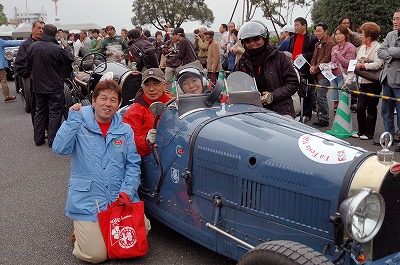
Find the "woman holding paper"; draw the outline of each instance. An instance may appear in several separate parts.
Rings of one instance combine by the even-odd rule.
[[[335,77],[335,79],[331,80],[330,85],[335,88],[332,92],[332,98],[334,105],[334,111],[335,113],[338,106],[339,100],[339,92],[337,89],[342,87],[347,76],[347,73],[350,60],[355,59],[356,55],[356,47],[349,42],[349,34],[348,29],[342,26],[338,26],[334,32],[334,37],[337,44],[332,48],[331,55],[331,63],[335,68],[331,70]]]
[[[357,60],[356,69],[372,70],[377,70],[381,68],[384,62],[377,57],[377,51],[380,45],[377,41],[380,34],[380,28],[375,22],[368,22],[363,24],[360,28],[362,32],[362,43],[356,57]],[[379,102],[379,98],[371,97],[364,95],[358,95],[357,115],[358,127],[358,133],[352,136],[364,140],[372,139],[374,135],[377,116],[377,106]],[[379,95],[382,90],[381,84],[377,81],[371,81],[361,77],[357,77],[360,87],[359,91]],[[356,75],[352,72],[349,71],[348,75],[344,84],[344,87],[348,87]]]

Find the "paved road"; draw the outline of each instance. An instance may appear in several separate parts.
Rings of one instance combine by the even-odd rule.
[[[75,259],[71,254],[72,246],[69,241],[69,237],[72,230],[72,222],[64,216],[64,207],[66,196],[69,171],[69,158],[56,155],[45,145],[38,147],[34,145],[30,115],[23,110],[19,96],[16,101],[6,103],[0,99],[0,166],[0,234],[2,239],[0,249],[0,264],[86,264]],[[179,235],[155,220],[151,219],[153,228],[149,237],[150,249],[147,256],[135,259],[116,261],[109,261],[103,264],[195,264],[224,264],[231,265],[235,262],[212,252]],[[348,138],[347,141],[375,152],[379,148],[372,145],[370,141]],[[377,135],[383,132],[380,119],[377,125]],[[15,91],[13,84],[9,82],[11,91]],[[400,162],[400,155],[396,152],[396,160]]]

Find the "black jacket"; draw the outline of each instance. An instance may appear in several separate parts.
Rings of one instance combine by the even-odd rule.
[[[288,57],[283,53],[274,48],[264,62],[262,69],[264,69],[263,73],[266,83],[266,87],[261,87],[257,83],[257,87],[260,92],[267,91],[273,94],[273,102],[265,107],[282,115],[289,115],[295,118],[295,113],[293,103],[291,96],[296,93],[300,86],[297,75]],[[246,51],[236,65],[234,71],[241,71],[245,72],[255,78],[255,73],[253,69],[253,65]]]
[[[193,45],[188,39],[184,38],[182,38],[179,42],[179,51],[177,55],[176,56],[182,61],[182,65],[185,65],[194,61],[198,59],[194,49]]]
[[[14,71],[20,76],[24,78],[28,78],[30,74],[30,72],[27,68],[27,61],[26,59],[28,47],[33,43],[36,41],[32,39],[32,35],[30,35],[30,37],[21,44],[18,50],[18,52],[15,59],[14,67]]]
[[[65,49],[59,45],[55,38],[48,35],[43,35],[40,40],[33,43],[28,47],[27,56],[28,69],[32,74],[33,84],[35,93],[41,93],[45,94],[54,93],[59,93],[63,91],[63,75],[66,67],[70,68],[73,61],[74,61],[74,57],[70,47],[68,45]]]
[[[318,41],[318,39],[312,34],[307,31],[304,37],[304,40],[302,48],[302,53],[303,57],[307,60],[308,63],[311,63],[312,56],[314,51],[315,45]],[[312,76],[310,73],[310,67],[307,63],[298,71],[301,73],[308,76]],[[297,34],[295,34],[291,37],[290,38],[289,47],[288,51],[292,53],[293,51],[295,41],[297,37]]]
[[[156,49],[153,44],[152,44],[148,41],[141,38],[138,38],[133,40],[129,48],[135,62],[136,62],[136,66],[137,70],[142,71],[142,69],[145,65],[148,69],[151,68],[158,68],[159,66],[158,55],[157,57]]]

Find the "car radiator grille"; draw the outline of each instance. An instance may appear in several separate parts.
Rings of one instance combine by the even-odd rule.
[[[385,201],[386,209],[385,217],[382,226],[380,230],[373,240],[373,250],[372,255],[373,261],[384,257],[390,254],[396,253],[400,251],[400,226],[399,222],[400,218],[400,176],[393,176],[390,172],[385,178],[381,186],[380,193],[383,197]]]

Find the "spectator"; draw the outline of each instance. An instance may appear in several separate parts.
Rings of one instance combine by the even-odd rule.
[[[161,60],[162,52],[164,45],[162,32],[161,31],[157,31],[155,34],[155,42],[154,40],[153,44],[156,49],[157,56],[158,60],[160,63],[160,68],[161,66]],[[163,67],[165,67],[164,65]]]
[[[120,35],[121,33],[121,38],[122,38],[127,42],[128,42],[127,33],[128,35],[128,30],[124,28],[122,29],[121,30]]]
[[[217,78],[218,80],[218,74],[221,67],[220,64],[220,60],[219,45],[214,39],[214,31],[207,31],[203,34],[205,35],[205,40],[208,44],[207,64],[208,78],[209,78],[211,83],[215,85]]]
[[[330,81],[322,74],[320,68],[321,64],[325,64],[331,62],[331,55],[332,49],[334,45],[333,41],[329,38],[328,31],[328,25],[323,22],[318,22],[314,27],[314,33],[318,40],[316,44],[311,62],[310,73],[314,76],[317,81],[317,84],[321,85],[322,87],[316,89],[317,99],[317,103],[319,107],[319,110],[321,113],[318,121],[314,122],[313,125],[320,127],[325,127],[329,125],[329,108],[328,104],[327,97],[328,88],[325,87],[330,85]]]
[[[199,30],[199,34],[196,36],[195,34],[195,43],[198,47],[198,57],[203,67],[203,68],[207,68],[207,58],[208,52],[209,42],[205,40],[205,36],[204,34],[207,30],[207,28],[205,27],[200,27]]]
[[[74,35],[73,49],[73,53],[75,57],[79,57],[80,55],[79,53],[80,51],[83,46],[82,42],[80,40],[80,34],[76,33]]]
[[[8,68],[8,62],[5,56],[5,47],[20,46],[22,43],[22,41],[16,40],[4,40],[0,38],[0,81],[2,88],[4,98],[5,102],[11,101],[16,99],[16,96],[10,96],[7,80],[6,68]]]
[[[143,71],[150,68],[159,68],[159,63],[158,61],[155,47],[149,42],[140,36],[140,31],[136,29],[128,31],[128,38],[130,46],[130,51],[134,61],[136,62],[136,67],[138,71]]]
[[[340,18],[338,22],[338,26],[342,26],[347,29],[349,36],[349,40],[347,40],[357,48],[362,44],[361,35],[360,33],[353,31],[353,24],[351,19],[349,16],[345,16]],[[350,107],[352,112],[356,112],[357,110],[357,95],[352,93],[351,98],[351,107]],[[358,89],[357,84],[354,82],[350,84],[349,89],[353,90],[357,90]],[[338,98],[338,93],[334,91],[333,96],[333,98]],[[335,43],[335,39],[333,36],[333,40]]]
[[[168,85],[168,90],[171,90],[172,85],[172,81],[175,75],[177,74],[176,69],[180,66],[182,62],[177,56],[179,48],[179,39],[177,34],[171,36],[171,39],[166,42],[163,51],[163,53],[166,57],[165,82],[166,81]]]
[[[232,40],[232,38],[231,33],[234,28],[235,30],[235,23],[231,21],[232,22],[230,22],[227,24],[229,37],[229,42],[233,41]]]
[[[120,62],[122,63],[126,58],[127,60],[128,50],[128,45],[127,43],[122,37],[117,35],[114,26],[110,25],[106,27],[107,35],[108,33],[108,38],[104,38],[102,42],[102,52],[105,56],[106,54],[107,61],[116,62]]]
[[[102,44],[102,39],[99,34],[100,34],[100,31],[97,29],[93,29],[92,32],[92,38],[90,46],[90,52],[93,53],[99,53],[101,52]],[[97,58],[102,58],[99,56],[97,56]]]
[[[43,30],[44,34],[40,39],[29,46],[27,53],[27,60],[28,70],[32,73],[33,85],[33,90],[35,94],[36,104],[36,111],[34,119],[34,140],[37,146],[45,144],[45,127],[48,120],[48,145],[51,147],[57,131],[61,125],[64,100],[63,89],[64,89],[63,74],[63,66],[70,66],[74,60],[71,49],[64,39],[59,46],[55,38],[57,28],[51,24],[46,24]]]
[[[107,37],[108,35],[107,36],[107,32],[106,28],[102,28],[100,32],[101,38],[103,39]]]
[[[359,47],[361,44],[362,46],[362,41],[361,37],[359,33],[353,31],[353,24],[350,17],[346,16],[342,17],[341,17],[338,22],[338,26],[341,26],[347,29],[348,33],[348,41],[356,47]]]
[[[87,35],[86,31],[82,30],[80,32],[80,41],[82,44],[82,46],[79,51],[79,57],[83,57],[87,55],[90,51],[91,40]]]
[[[315,36],[307,31],[307,21],[301,17],[297,17],[294,21],[295,34],[290,38],[289,51],[292,55],[292,62],[301,54],[305,58],[307,62],[299,71],[301,78],[310,84],[314,84],[314,79],[310,72],[310,68],[309,64],[312,58],[315,46],[318,40]],[[311,119],[312,114],[312,110],[314,103],[314,99],[315,95],[312,88],[308,87],[307,97],[304,98],[303,103],[303,122],[305,123]]]
[[[164,26],[164,33],[165,31],[163,42],[164,40],[164,44],[165,43],[169,40],[171,39],[170,30],[171,26],[170,23],[167,22]]]
[[[153,128],[154,116],[150,111],[149,106],[154,102],[158,101],[165,103],[171,99],[173,95],[166,91],[168,85],[164,78],[164,74],[160,68],[152,68],[147,70],[143,73],[142,80],[142,88],[136,95],[132,105],[124,115],[123,122],[129,124],[134,132],[134,137],[138,153],[142,156],[150,155],[156,139],[156,129]]]
[[[384,60],[384,67],[382,71],[380,80],[383,86],[383,96],[398,98],[400,98],[400,25],[400,9],[397,9],[393,16],[393,31],[388,33],[384,41],[377,51],[378,58]],[[395,132],[394,117],[394,109],[396,109],[397,123],[397,128],[400,129],[400,103],[389,100],[382,100],[381,113],[383,120],[385,131],[389,132],[393,135],[396,142],[400,142],[400,131]],[[398,145],[395,150],[398,152],[400,151],[400,146]]]
[[[176,56],[181,60],[183,66],[196,60],[197,60],[197,56],[194,50],[193,44],[187,39],[186,40],[184,30],[185,29],[177,27],[179,28],[175,28],[172,34],[174,37],[174,34],[177,38],[179,42],[179,46],[178,53]]]
[[[225,61],[227,56],[227,49],[229,42],[229,37],[228,26],[225,24],[221,24],[219,30],[220,33],[222,34],[219,42],[220,50],[220,60],[222,66]]]
[[[30,99],[24,99],[30,101],[30,111],[31,115],[32,125],[34,124],[34,120],[36,108],[36,101],[34,96],[33,87],[33,83],[30,74],[30,72],[27,67],[27,51],[30,45],[35,42],[39,40],[39,39],[43,34],[43,29],[45,24],[43,21],[37,20],[32,24],[31,33],[30,37],[22,43],[19,49],[15,59],[14,68],[15,72],[21,77],[24,89],[28,89],[30,92]]]
[[[152,37],[150,31],[146,29],[143,31],[143,38],[150,42],[152,45],[153,43],[155,40],[156,39]]]
[[[283,53],[274,48],[268,43],[269,39],[269,33],[266,26],[259,22],[253,21],[248,21],[240,29],[238,35],[245,49],[245,52],[239,61],[235,66],[235,71],[243,71],[255,78],[257,88],[262,95],[262,99],[264,107],[285,116],[295,117],[295,113],[293,104],[292,95],[296,93],[300,86],[296,72],[292,66],[289,58]]]
[[[93,263],[99,263],[107,260],[107,251],[97,218],[98,208],[103,211],[115,200],[120,192],[126,192],[134,203],[139,201],[138,190],[140,182],[140,157],[136,151],[132,129],[127,125],[123,123],[120,115],[116,113],[121,101],[122,89],[115,80],[99,82],[96,86],[92,98],[92,106],[82,107],[80,103],[74,104],[69,110],[68,120],[63,123],[54,140],[53,150],[60,155],[71,155],[71,170],[66,208],[66,215],[73,220],[74,229],[73,234],[75,238],[73,253],[78,259]],[[145,215],[146,232],[150,231],[150,224]],[[86,187],[84,193],[82,187]]]
[[[286,25],[282,27],[281,31],[281,35],[280,37],[281,41],[278,46],[278,49],[281,51],[289,51],[290,37],[294,35],[295,32],[294,27],[293,25]]]
[[[376,23],[368,22],[363,24],[360,28],[362,32],[362,39],[363,45],[360,46],[356,58],[358,61],[355,67],[360,69],[375,70],[380,69],[383,64],[383,60],[378,57],[377,52],[380,45],[377,40],[378,40],[380,33],[380,28]],[[363,140],[372,139],[374,135],[377,116],[377,106],[379,102],[379,98],[371,97],[364,95],[358,95],[357,115],[358,129],[358,134],[353,135],[353,137],[358,137]],[[379,82],[373,82],[361,77],[358,77],[359,89],[362,92],[378,95],[382,92],[382,88]],[[354,72],[349,72],[348,76],[345,82],[345,86],[349,86],[355,76]],[[363,58],[367,58],[369,62],[364,62]],[[392,110],[392,118],[393,116],[393,108]]]
[[[347,73],[350,60],[355,59],[356,55],[356,47],[348,41],[349,34],[346,28],[342,26],[338,26],[334,32],[334,39],[337,44],[332,48],[331,57],[331,62],[335,67],[332,72],[336,78],[330,81],[330,85],[334,88],[332,91],[332,96],[334,111],[336,112],[338,106],[339,100],[339,89],[342,87],[347,76]]]
[[[235,56],[234,65],[238,62],[245,51],[245,50],[242,45],[240,41],[239,42],[237,37],[238,35],[238,31],[235,29],[234,28],[231,32],[231,37],[234,42],[234,43],[233,47],[230,47],[229,51],[236,55]]]

